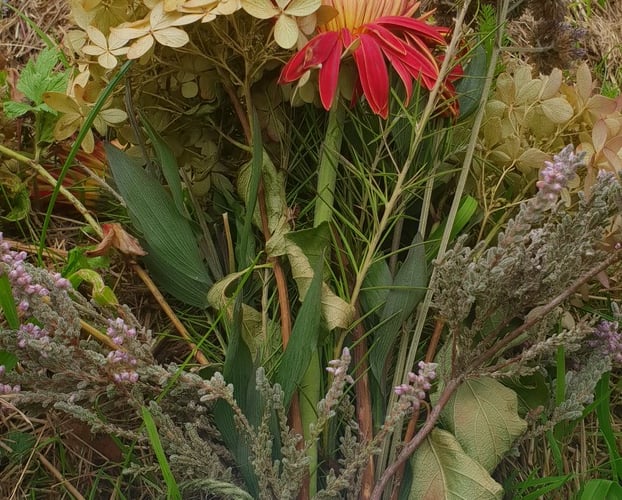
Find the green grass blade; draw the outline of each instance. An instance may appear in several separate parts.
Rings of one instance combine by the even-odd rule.
[[[619,482],[622,478],[622,457],[618,448],[618,442],[613,428],[611,423],[612,409],[610,405],[611,399],[611,392],[609,387],[610,377],[610,373],[606,372],[601,378],[597,384],[595,391],[595,400],[597,401],[596,414],[598,419],[600,432],[604,439],[608,449],[612,471],[612,479]]]
[[[85,119],[69,152],[57,179],[57,183],[51,195],[46,214],[42,227],[39,241],[38,258],[41,264],[47,232],[51,220],[51,216],[64,179],[78,152],[82,142],[93,124],[94,120],[105,104],[115,88],[124,77],[131,67],[134,61],[129,59],[123,64],[118,72],[113,76],[108,84],[100,94],[93,107]]]
[[[564,486],[567,482],[571,480],[573,476],[569,474],[562,476],[555,476],[525,480],[520,486],[523,491],[529,488],[537,487],[537,489],[525,495],[516,495],[514,498],[522,500],[538,500],[542,498],[553,498],[551,497],[545,497],[546,494],[557,490]]]
[[[373,374],[384,391],[385,366],[400,332],[403,323],[412,312],[416,306],[425,295],[428,277],[425,248],[420,234],[417,234],[412,242],[405,261],[397,273],[393,281],[393,287],[387,295],[385,304],[380,321],[381,325],[374,334],[374,344],[370,353],[370,366]]]
[[[18,313],[12,293],[12,289],[7,274],[0,274],[0,309],[3,313],[8,325],[12,329],[18,329],[20,324]]]
[[[239,269],[244,269],[253,261],[252,250],[252,239],[253,235],[252,226],[255,209],[257,202],[262,173],[263,161],[263,145],[261,137],[261,128],[257,114],[253,109],[251,126],[252,132],[252,147],[251,174],[248,189],[248,196],[246,202],[246,210],[244,218],[244,222],[239,241],[239,252],[236,252]]]
[[[172,473],[159,437],[158,431],[152,416],[148,408],[144,406],[142,408],[142,416],[147,434],[161,469],[164,480],[167,486],[167,500],[181,500],[182,497],[175,479]]]

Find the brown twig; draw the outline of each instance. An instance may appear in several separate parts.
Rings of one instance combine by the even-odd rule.
[[[356,404],[356,416],[361,438],[368,443],[373,440],[373,423],[370,384],[369,380],[368,349],[365,329],[363,324],[360,320],[361,314],[358,300],[356,304],[356,325],[352,330],[353,344],[353,351]],[[375,469],[374,458],[371,454],[365,467],[361,481],[361,498],[369,498],[372,490],[375,478]],[[336,256],[340,261],[341,267],[347,271],[350,290],[354,288],[354,278],[350,270],[341,239],[337,231],[332,228],[333,237],[337,246]]]
[[[145,270],[139,265],[135,263],[131,266],[136,273],[145,284],[159,305],[170,320],[177,331],[182,338],[187,341],[193,352],[193,354],[198,363],[202,365],[208,365],[209,362],[203,353],[199,350],[197,346],[192,340],[191,336],[183,324],[178,318],[166,300]]]
[[[424,361],[428,363],[432,362],[436,353],[437,349],[444,326],[445,322],[437,318],[435,325],[434,331],[430,340]],[[405,466],[405,462],[396,470],[392,491],[391,500],[397,500],[399,495],[400,487],[404,472]],[[404,442],[410,441],[413,437],[415,433],[416,425],[421,415],[418,409],[413,412],[404,437]]]
[[[352,331],[354,344],[353,349],[353,357],[355,365],[355,378],[356,410],[357,420],[361,437],[366,442],[371,442],[373,438],[373,427],[371,405],[371,400],[367,357],[368,351],[365,333],[362,322],[359,321]],[[364,470],[361,482],[361,498],[369,498],[374,484],[375,469],[373,456],[371,454]]]
[[[424,424],[412,439],[405,444],[395,461],[386,468],[373,490],[370,500],[380,500],[386,486],[389,481],[405,463],[421,444],[423,441],[435,427],[442,411],[449,401],[452,395],[462,382],[464,377],[460,376],[449,381],[445,387],[437,403],[432,409],[428,415]]]

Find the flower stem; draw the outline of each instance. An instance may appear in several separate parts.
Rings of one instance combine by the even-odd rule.
[[[325,222],[329,222],[332,217],[333,209],[334,193],[336,182],[337,171],[343,135],[343,125],[345,117],[345,109],[335,97],[335,101],[329,112],[329,116],[327,128],[320,159],[317,184],[317,198],[315,207],[314,224],[314,228]]]
[[[335,101],[329,112],[328,123],[320,158],[317,185],[317,197],[314,218],[314,227],[318,227],[323,223],[328,223],[332,219],[334,196],[340,152],[343,136],[343,125],[345,117],[345,110],[336,97]],[[308,444],[309,472],[309,491],[311,498],[316,494],[317,486],[318,449],[317,442],[313,443],[309,442],[310,434],[310,425],[317,421],[316,406],[320,399],[321,381],[320,357],[317,348],[300,383],[300,410],[305,440]]]

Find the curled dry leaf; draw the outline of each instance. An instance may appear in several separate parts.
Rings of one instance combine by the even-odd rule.
[[[106,254],[111,247],[116,249],[125,255],[134,256],[143,256],[148,254],[142,248],[136,239],[124,230],[120,224],[114,223],[102,224],[104,236],[101,242],[92,250],[85,253],[89,256],[100,256]]]

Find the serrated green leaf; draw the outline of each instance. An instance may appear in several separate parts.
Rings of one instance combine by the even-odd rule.
[[[46,48],[34,59],[30,59],[22,71],[17,84],[17,89],[21,92],[29,99],[37,105],[43,103],[43,93],[49,91],[64,92],[66,88],[69,76],[69,72],[55,72],[54,70],[60,61],[58,50]]]
[[[173,201],[164,188],[155,179],[150,176],[127,155],[113,146],[106,144],[105,148],[111,170],[120,193],[126,202],[129,214],[136,228],[142,233],[143,247],[149,254],[143,258],[155,281],[174,297],[188,304],[198,307],[207,307],[207,293],[212,282],[201,256],[195,236],[188,220],[178,212]]]
[[[33,449],[37,442],[37,440],[33,434],[19,431],[10,431],[3,435],[3,443],[9,448],[0,447],[0,457],[7,457],[11,463],[15,464],[27,459],[32,453]]]
[[[516,439],[527,429],[527,423],[518,416],[518,400],[515,392],[494,379],[487,377],[466,380],[457,390],[442,412],[441,417],[448,430],[452,432],[466,453],[489,471],[493,470],[511,447]]]
[[[493,480],[485,469],[465,453],[456,439],[451,433],[435,428],[413,455],[410,461],[413,476],[411,488],[408,496],[408,500],[450,500],[465,499],[494,500],[502,498],[503,490],[501,486]]]
[[[4,350],[0,350],[0,366],[4,366],[6,371],[10,371],[14,369],[17,364],[19,360],[17,356],[9,352]]]
[[[4,112],[8,118],[14,119],[24,115],[29,112],[33,111],[33,107],[26,103],[12,101],[8,101],[3,104]]]
[[[411,315],[415,307],[425,295],[428,278],[428,273],[424,247],[421,235],[417,234],[414,238],[405,260],[393,280],[392,287],[388,292],[378,328],[374,332],[374,344],[370,353],[370,367],[377,381],[384,387],[385,367],[391,356],[392,351],[403,324],[407,317]]]
[[[30,193],[25,189],[17,192],[10,200],[10,210],[7,214],[3,215],[3,218],[13,222],[22,220],[26,218],[30,212],[31,208],[30,197]]]

